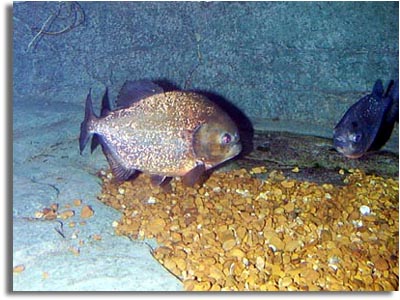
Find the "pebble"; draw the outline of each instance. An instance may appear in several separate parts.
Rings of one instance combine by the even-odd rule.
[[[370,214],[371,212],[370,208],[368,207],[369,206],[364,205],[360,206],[359,210],[362,215],[365,216]]]
[[[244,169],[213,173],[202,187],[189,188],[182,185],[181,180],[172,180],[170,193],[151,185],[149,176],[142,174],[133,181],[116,184],[103,177],[103,187],[101,201],[122,211],[122,219],[112,224],[117,235],[125,235],[136,239],[155,238],[160,246],[154,250],[154,257],[181,281],[186,290],[259,291],[352,291],[395,290],[398,286],[398,259],[392,259],[398,256],[398,180],[381,178],[374,175],[367,175],[354,168],[348,173],[341,169],[345,186],[302,182],[285,178],[281,172],[270,171],[269,179],[264,181],[252,175],[267,171],[261,167],[248,171]],[[117,198],[119,188],[124,190],[129,197]],[[160,205],[147,205],[152,196]],[[369,207],[364,203],[373,203]]]
[[[91,206],[87,205],[83,207],[82,206],[81,215],[80,213],[81,218],[89,218],[93,216],[94,214],[94,212]]]
[[[21,264],[18,265],[14,267],[13,268],[13,273],[18,274],[18,273],[22,273],[25,269],[25,265]]]

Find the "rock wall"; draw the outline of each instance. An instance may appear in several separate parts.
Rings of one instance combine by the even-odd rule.
[[[126,79],[133,80],[147,78],[164,82],[179,88],[209,92],[231,103],[246,115],[256,129],[285,130],[331,137],[332,129],[350,105],[371,90],[376,79],[387,81],[399,75],[399,61],[398,2],[68,2],[16,2],[13,7],[13,80],[14,101],[37,101],[42,104],[48,101],[59,101],[83,106],[89,88],[93,88],[94,99],[100,99],[105,87],[110,87],[110,94],[114,98]],[[397,150],[398,136],[394,133],[391,143]]]

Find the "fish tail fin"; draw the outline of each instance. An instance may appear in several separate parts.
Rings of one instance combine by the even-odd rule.
[[[103,117],[107,115],[112,111],[111,106],[108,95],[108,88],[106,88],[106,90],[103,96],[102,100],[102,104],[101,108],[100,117]],[[101,137],[95,134],[92,139],[91,146],[91,153],[93,153],[93,152],[97,147],[99,145],[102,143]]]
[[[81,124],[80,129],[80,134],[79,141],[80,153],[81,155],[86,145],[93,133],[89,130],[91,122],[97,118],[93,111],[93,109],[91,97],[91,89],[90,89],[86,99],[85,114],[84,120]]]

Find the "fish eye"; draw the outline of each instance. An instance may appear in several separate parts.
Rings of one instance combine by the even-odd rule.
[[[359,133],[354,133],[350,135],[350,140],[355,143],[358,143],[361,139],[362,135]]]
[[[228,133],[226,133],[222,135],[221,140],[222,144],[229,144],[232,140],[232,136]]]

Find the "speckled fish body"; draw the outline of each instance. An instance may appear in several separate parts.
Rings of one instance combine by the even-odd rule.
[[[102,118],[87,117],[81,126],[80,146],[82,151],[89,135],[93,133],[97,136],[105,154],[116,176],[120,179],[127,179],[136,169],[160,177],[184,176],[196,170],[205,171],[237,155],[241,150],[237,127],[228,115],[212,102],[205,97],[197,93],[180,91],[162,92],[135,101],[136,83],[132,83],[133,87],[129,92],[121,91],[125,98],[132,96],[132,102],[128,106],[104,113]],[[91,105],[91,100],[87,100],[87,107]],[[195,177],[199,176],[199,172],[195,172]]]
[[[334,146],[338,152],[349,158],[359,158],[369,151],[373,150],[377,150],[383,146],[390,137],[395,122],[398,121],[398,81],[391,81],[388,86],[387,91],[385,92],[381,81],[377,80],[374,86],[372,93],[367,95],[351,106],[334,129],[334,136],[333,138]]]

